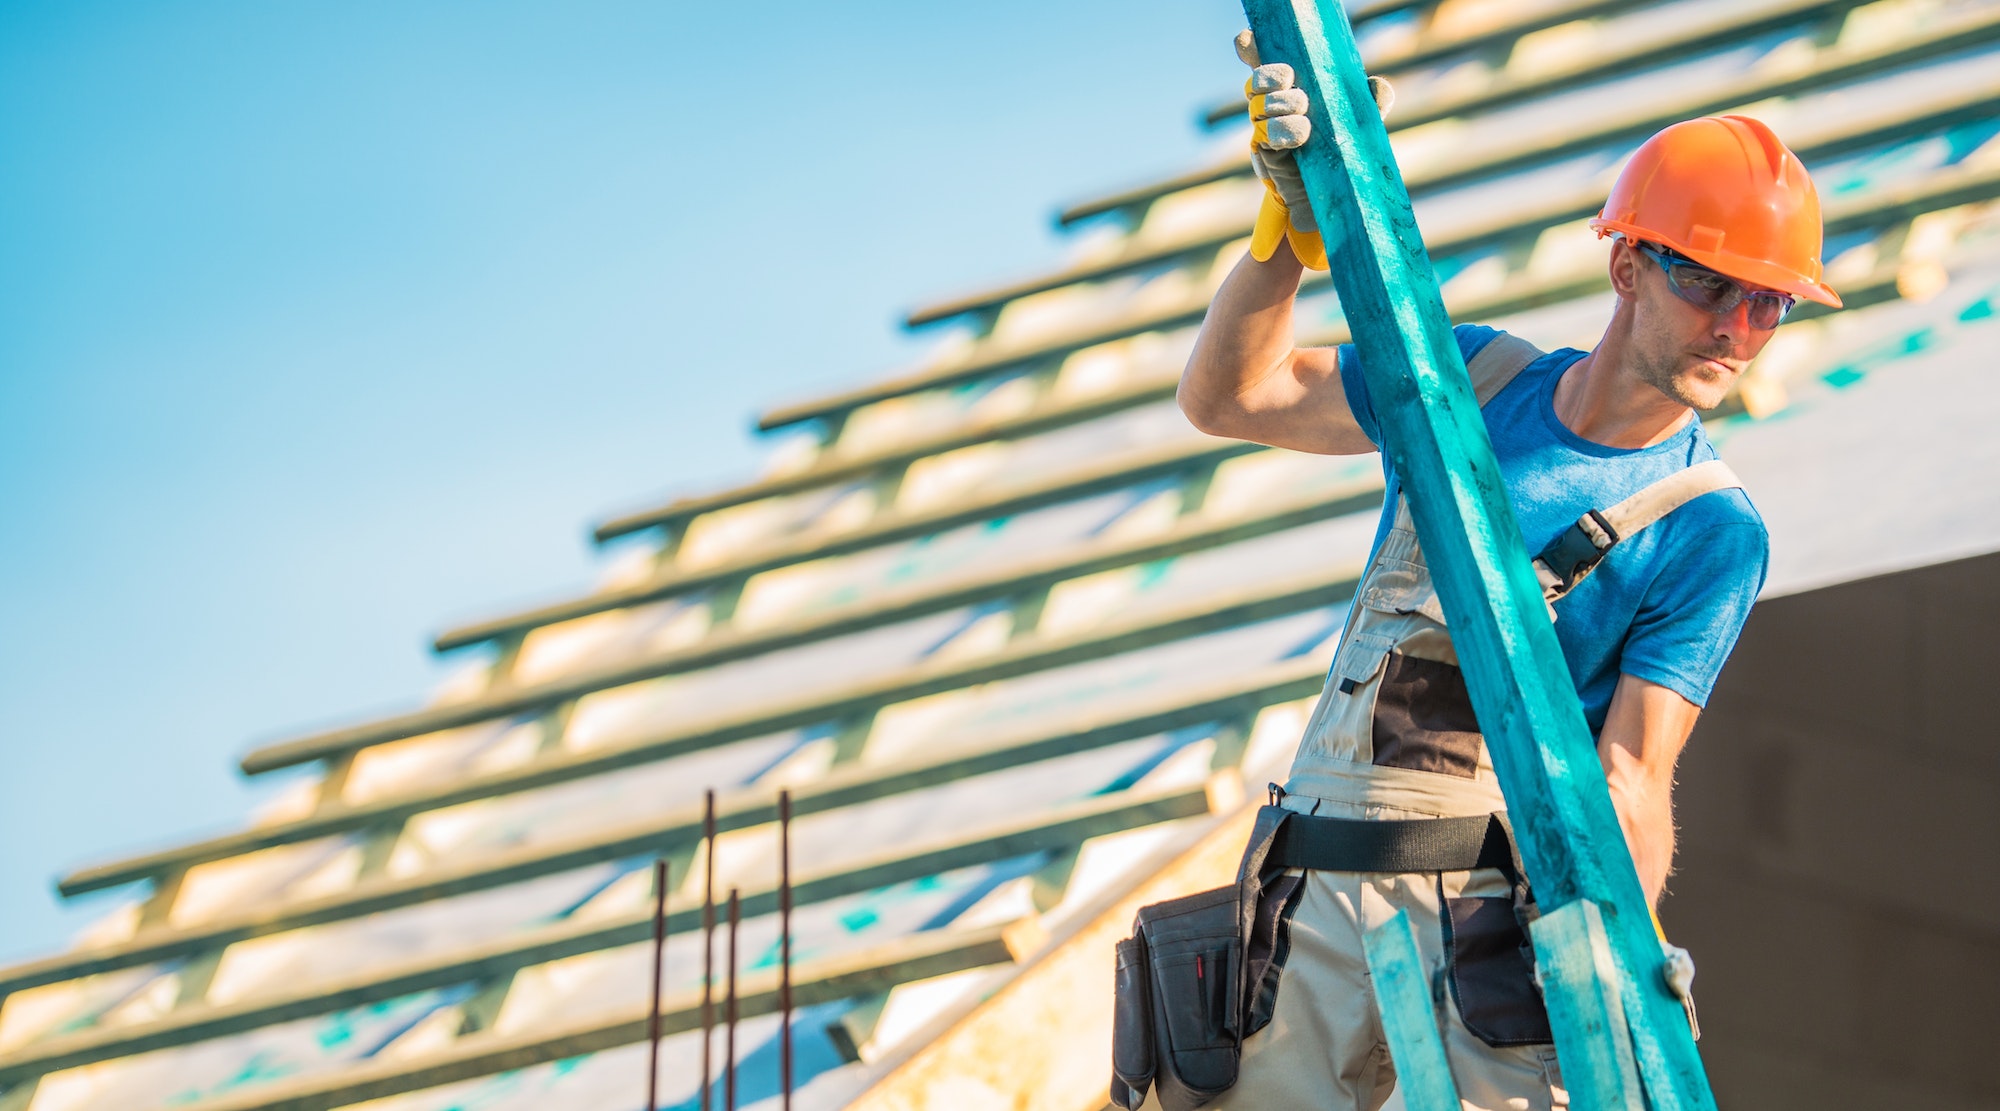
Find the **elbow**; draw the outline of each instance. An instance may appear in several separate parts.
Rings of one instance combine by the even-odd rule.
[[[1241,437],[1245,411],[1240,396],[1216,388],[1219,384],[1233,380],[1233,376],[1203,358],[1204,353],[1198,348],[1189,361],[1177,386],[1176,402],[1180,410],[1194,428],[1207,435],[1223,437]]]
[[[1195,429],[1208,435],[1219,435],[1218,426],[1220,414],[1219,407],[1211,400],[1204,398],[1190,386],[1191,371],[1189,375],[1184,375],[1177,388],[1176,401],[1180,410]]]

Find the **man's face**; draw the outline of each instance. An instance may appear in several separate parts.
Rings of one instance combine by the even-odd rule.
[[[1748,299],[1721,313],[1710,313],[1675,294],[1662,267],[1622,238],[1615,243],[1612,264],[1622,296],[1629,287],[1634,319],[1629,365],[1637,376],[1673,400],[1701,412],[1715,408],[1776,330],[1756,327],[1750,323],[1751,306]]]

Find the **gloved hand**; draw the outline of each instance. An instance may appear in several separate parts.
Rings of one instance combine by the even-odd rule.
[[[1294,253],[1308,269],[1328,270],[1324,246],[1292,152],[1310,138],[1311,128],[1305,113],[1308,102],[1304,91],[1296,88],[1293,69],[1285,63],[1260,64],[1253,33],[1246,29],[1235,37],[1237,56],[1253,70],[1245,88],[1252,123],[1251,164],[1266,187],[1266,196],[1253,232],[1250,254],[1259,261],[1268,261],[1281,238],[1290,242]],[[1395,94],[1386,80],[1371,75],[1368,82],[1380,114],[1386,118]]]

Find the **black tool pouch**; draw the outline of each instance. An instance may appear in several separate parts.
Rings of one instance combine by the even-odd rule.
[[[1194,1111],[1236,1083],[1242,1039],[1270,1020],[1259,984],[1264,977],[1249,970],[1250,938],[1259,926],[1258,906],[1265,886],[1278,877],[1265,875],[1264,860],[1288,811],[1269,805],[1261,810],[1235,884],[1141,908],[1135,920],[1133,937],[1118,944],[1111,1095],[1114,1107],[1136,1109],[1153,1088],[1164,1111]]]

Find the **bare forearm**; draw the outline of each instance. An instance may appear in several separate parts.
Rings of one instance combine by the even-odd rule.
[[[1676,837],[1670,794],[1661,792],[1623,787],[1614,782],[1611,791],[1611,798],[1643,889],[1650,905],[1657,906],[1672,868]]]
[[[1650,903],[1657,904],[1671,872],[1676,838],[1672,800],[1675,766],[1700,710],[1671,689],[1626,674],[1620,677],[1598,739],[1598,751],[1613,804],[1641,884]]]

